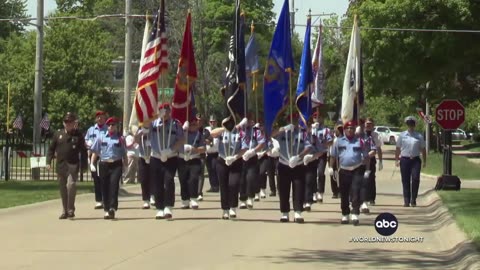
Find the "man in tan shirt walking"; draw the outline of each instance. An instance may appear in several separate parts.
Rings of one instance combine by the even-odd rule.
[[[50,170],[52,160],[56,155],[56,172],[58,176],[63,209],[59,219],[65,219],[75,217],[76,182],[78,178],[80,159],[81,159],[83,165],[87,165],[87,151],[84,138],[79,130],[74,129],[76,117],[73,113],[68,112],[64,117],[63,122],[64,129],[61,129],[56,132],[50,145],[47,156],[47,169]]]

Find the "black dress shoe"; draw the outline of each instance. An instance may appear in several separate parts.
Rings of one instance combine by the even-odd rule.
[[[212,193],[218,193],[219,192],[219,188],[211,188],[209,189],[205,192]]]
[[[332,199],[338,199],[339,198],[338,194],[333,194]]]
[[[416,207],[417,206],[416,202],[412,202],[411,205],[411,207]]]
[[[374,201],[370,201],[370,205],[373,206],[375,206],[375,201],[373,200]]]
[[[71,212],[67,214],[67,217],[70,218],[74,218],[75,216],[76,215],[72,212]]]
[[[299,224],[303,224],[304,222],[304,218],[302,217],[300,218],[294,218],[294,222]]]
[[[357,219],[358,220],[353,220],[352,222],[354,226],[358,226],[359,224],[359,220]]]
[[[115,210],[114,209],[110,209],[108,212],[110,219],[115,219]]]
[[[410,207],[411,206],[407,203],[403,203],[405,204],[402,206],[406,207]]]
[[[276,197],[276,192],[270,192],[269,196],[272,197]]]
[[[67,214],[66,213],[62,213],[59,217],[59,219],[67,219]]]

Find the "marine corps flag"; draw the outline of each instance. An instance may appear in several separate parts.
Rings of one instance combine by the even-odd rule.
[[[353,120],[359,117],[359,106],[363,105],[363,101],[364,97],[363,92],[363,80],[361,54],[361,44],[360,33],[357,20],[357,17],[355,17],[352,31],[347,63],[343,87],[342,99],[341,118],[343,123]]]
[[[229,63],[227,70],[225,86],[221,90],[222,93],[225,99],[227,111],[227,117],[222,120],[222,126],[226,129],[230,131],[234,128],[238,121],[245,117],[245,99],[244,101],[246,76],[245,61],[244,21],[244,16],[240,12],[240,4],[239,0],[236,0],[235,18],[234,33],[231,38],[229,49]]]
[[[192,111],[191,100],[193,86],[197,77],[197,73],[194,53],[193,40],[191,30],[191,13],[188,12],[182,46],[177,72],[174,92],[172,104],[172,117],[180,121],[182,124],[189,119]]]

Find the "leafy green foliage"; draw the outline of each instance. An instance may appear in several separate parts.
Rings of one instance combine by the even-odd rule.
[[[388,95],[394,97],[408,95],[413,96],[420,100],[427,98],[431,101],[436,102],[444,98],[460,98],[465,104],[480,97],[480,90],[478,86],[478,77],[479,67],[478,62],[479,52],[473,44],[479,44],[479,35],[470,33],[454,33],[370,30],[363,29],[362,37],[365,60],[365,76],[369,86],[370,93],[377,95]],[[427,29],[479,29],[480,20],[477,15],[480,10],[480,3],[467,0],[428,0],[423,1],[409,0],[394,0],[390,1],[370,0],[363,0],[351,5],[349,9],[349,17],[347,21],[351,24],[354,13],[360,17],[360,27],[404,28]],[[429,90],[424,87],[427,81],[431,82]]]
[[[19,18],[26,17],[26,0],[0,0],[0,18]],[[13,33],[18,33],[24,30],[24,25],[20,22],[6,21],[2,21],[0,24],[0,39],[4,39]]]

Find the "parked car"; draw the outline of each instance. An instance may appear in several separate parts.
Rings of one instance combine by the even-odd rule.
[[[452,131],[452,140],[466,140],[470,138],[471,136],[471,134],[467,134],[464,130],[460,129],[455,129],[457,130]]]
[[[401,129],[396,127],[380,126],[376,126],[374,130],[375,131],[379,134],[379,136],[383,142],[383,143],[387,144],[396,144],[396,142],[399,136],[402,131]]]

